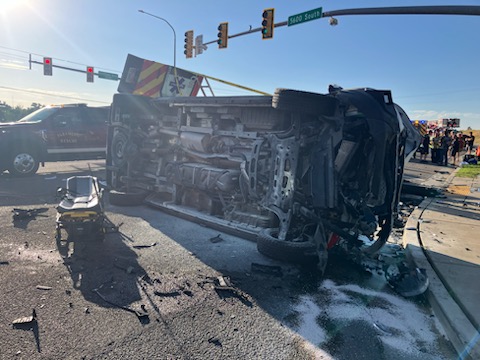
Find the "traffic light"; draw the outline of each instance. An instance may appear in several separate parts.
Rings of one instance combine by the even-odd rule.
[[[274,8],[264,9],[262,16],[263,16],[262,25],[262,39],[272,39],[273,37],[274,23]]]
[[[53,70],[52,58],[50,57],[44,57],[43,59],[44,75],[48,76],[52,76],[52,68]]]
[[[228,44],[228,22],[223,22],[225,23],[220,23],[220,25],[218,27],[218,41],[217,39],[218,47],[219,49],[226,48]]]
[[[187,59],[190,58],[192,58],[193,54],[193,30],[190,30],[185,32],[185,42],[184,49],[185,47],[184,54],[185,54]]]
[[[87,65],[86,72],[86,76],[87,82],[93,83],[94,81],[94,67],[88,66]]]

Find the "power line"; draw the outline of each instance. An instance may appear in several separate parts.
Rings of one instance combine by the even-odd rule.
[[[1,89],[5,89],[10,90],[22,92],[36,94],[40,94],[40,95],[53,97],[64,98],[83,101],[99,103],[106,104],[110,104],[110,102],[88,99],[77,97],[63,95],[51,94],[39,91],[23,89],[13,88],[12,87],[0,86]]]
[[[46,55],[44,55],[17,49],[7,47],[3,46],[0,45],[0,48],[7,49],[7,50],[16,51],[21,53],[43,57]],[[52,57],[52,59],[63,62],[77,65],[86,66],[93,66],[90,64],[88,65],[63,59]],[[122,71],[114,70],[107,68],[95,66],[95,68],[120,73]]]

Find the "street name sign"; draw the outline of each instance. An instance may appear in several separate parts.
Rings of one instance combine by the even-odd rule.
[[[107,79],[112,80],[118,81],[118,74],[110,73],[101,71],[97,71],[99,72],[97,73],[99,78]]]
[[[288,19],[288,26],[292,26],[295,25],[309,21],[321,18],[322,16],[322,7],[315,9],[291,16]]]

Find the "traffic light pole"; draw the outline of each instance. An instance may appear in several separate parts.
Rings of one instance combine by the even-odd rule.
[[[461,15],[480,16],[480,6],[457,6],[453,5],[451,6],[415,6],[401,7],[369,8],[347,9],[323,12],[322,17],[327,17],[351,15]],[[257,28],[252,28],[247,31],[235,34],[229,35],[228,39],[263,31],[261,26]],[[288,25],[288,21],[285,21],[274,24],[274,28],[286,26]],[[218,42],[215,40],[202,44],[206,45],[212,44]]]
[[[179,86],[177,74],[176,61],[176,34],[175,30],[171,24],[165,19],[161,17],[155,15],[144,11],[142,10],[138,10],[138,12],[142,13],[161,20],[163,21],[172,29],[174,37],[174,51],[173,49],[174,55],[174,76],[178,92],[182,95]]]

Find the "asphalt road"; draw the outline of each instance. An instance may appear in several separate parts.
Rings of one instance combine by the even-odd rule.
[[[451,359],[454,355],[424,299],[403,299],[392,291],[381,276],[366,272],[339,256],[331,257],[325,277],[321,280],[309,270],[270,260],[257,252],[255,243],[209,229],[144,206],[128,207],[107,206],[107,215],[113,223],[120,226],[120,232],[107,234],[105,241],[83,238],[70,242],[55,241],[56,190],[70,176],[90,173],[104,178],[103,161],[48,163],[34,178],[14,179],[7,174],[0,175],[0,359],[316,359]],[[35,218],[13,222],[12,208],[43,209]],[[32,315],[33,308],[38,321],[19,327],[12,326],[12,320]]]

